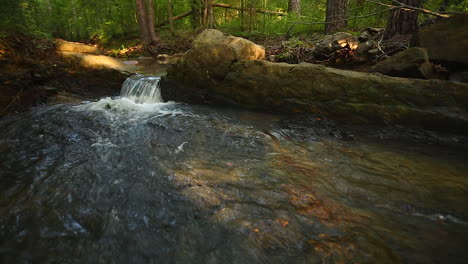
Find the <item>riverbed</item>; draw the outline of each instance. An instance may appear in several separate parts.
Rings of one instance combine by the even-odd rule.
[[[117,96],[99,100],[39,107],[28,112],[0,119],[0,263],[321,263],[464,263],[468,257],[466,249],[468,234],[468,187],[467,138],[459,135],[442,135],[427,131],[398,128],[342,126],[322,117],[313,115],[290,116],[170,102],[135,103],[135,98]]]

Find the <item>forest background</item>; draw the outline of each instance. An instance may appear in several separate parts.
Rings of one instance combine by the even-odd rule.
[[[215,28],[230,34],[252,38],[266,38],[280,36],[289,36],[309,35],[315,32],[335,31],[339,30],[354,33],[368,27],[386,27],[395,4],[407,2],[422,9],[436,11],[441,14],[445,13],[468,12],[468,0],[407,0],[399,2],[388,0],[376,1],[370,0],[220,0],[216,2],[209,0],[102,0],[97,1],[83,0],[2,0],[0,7],[0,29],[19,30],[47,37],[61,38],[72,41],[89,42],[93,40],[104,46],[123,49],[125,45],[135,45],[144,40],[144,34],[141,34],[138,9],[141,2],[150,11],[156,34],[156,40],[187,36],[205,28]],[[418,22],[438,18],[423,12],[418,18]],[[337,12],[340,17],[330,18],[330,12]],[[330,23],[330,19],[334,19],[335,23]],[[343,9],[337,11],[331,9]]]

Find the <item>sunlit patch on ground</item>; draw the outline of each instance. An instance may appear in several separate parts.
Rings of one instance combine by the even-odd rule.
[[[68,57],[76,57],[81,59],[81,65],[87,68],[96,69],[112,69],[122,71],[135,71],[136,68],[134,64],[123,63],[111,57],[103,55],[97,55],[87,54],[75,52],[66,51],[62,51],[61,54]]]
[[[98,48],[94,46],[83,44],[84,43],[71,42],[59,39],[58,41],[57,39],[57,47],[59,51],[64,52],[71,52],[84,53],[95,54],[99,54],[100,52]]]

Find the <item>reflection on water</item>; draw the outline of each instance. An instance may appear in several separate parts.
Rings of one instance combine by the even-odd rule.
[[[328,121],[315,117],[289,117],[171,103],[137,105],[128,99],[109,99],[78,105],[55,105],[0,121],[0,263],[50,262],[74,263],[462,263],[466,259],[468,170],[465,157],[466,146],[465,139],[425,137],[418,132],[406,134],[389,130],[372,130],[365,128],[341,128]]]

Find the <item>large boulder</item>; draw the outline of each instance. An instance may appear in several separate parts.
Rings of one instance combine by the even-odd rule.
[[[431,60],[436,60],[446,62],[454,62],[468,65],[468,14],[458,14],[446,19],[444,19],[437,23],[421,29],[417,36],[418,47],[419,46],[427,49]]]
[[[207,79],[222,80],[228,72],[232,63],[243,60],[265,59],[265,49],[261,46],[257,45],[251,41],[241,38],[228,35],[213,29],[207,29],[197,36],[197,38],[193,41],[191,50],[187,52],[175,67],[179,70],[186,71],[187,74],[191,74],[195,78],[199,78],[199,81],[206,81]]]
[[[232,55],[219,57],[217,52],[213,52],[215,63],[210,63],[210,57],[193,56],[193,53],[203,52],[198,44],[176,64],[169,68],[167,76],[161,82],[163,99],[199,103],[204,103],[224,105],[228,104],[269,111],[291,113],[318,113],[333,118],[350,122],[419,125],[432,128],[454,128],[455,130],[468,129],[468,84],[438,80],[426,80],[391,77],[375,73],[365,73],[341,70],[308,63],[295,64],[275,63],[259,60],[234,60]],[[205,48],[216,44],[216,50],[229,50],[229,47],[220,48],[221,43],[215,39],[214,43],[204,43]],[[223,68],[222,79],[212,73],[219,71],[220,64]],[[203,54],[210,54],[209,50]]]
[[[369,72],[376,72],[391,76],[399,77],[429,79],[431,76],[432,70],[431,72],[432,65],[429,61],[428,55],[426,49],[417,47],[413,47],[405,50],[396,54],[385,60],[377,64],[370,68]]]

